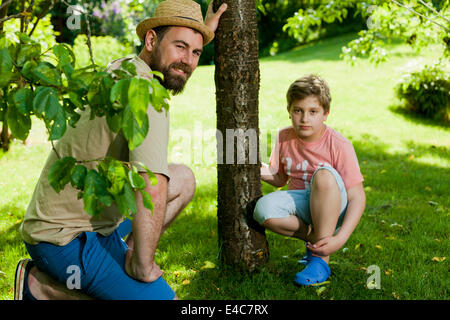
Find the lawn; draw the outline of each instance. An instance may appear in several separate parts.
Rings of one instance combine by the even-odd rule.
[[[156,259],[165,273],[165,278],[182,299],[448,299],[450,285],[448,276],[450,184],[450,130],[449,125],[405,115],[392,89],[405,71],[436,61],[437,54],[433,47],[419,55],[412,53],[407,46],[393,45],[387,50],[390,56],[387,62],[376,66],[363,59],[353,67],[339,59],[340,49],[353,37],[349,35],[327,40],[272,57],[260,60],[261,79],[259,109],[262,153],[261,158],[266,162],[277,130],[290,124],[285,105],[285,93],[290,83],[306,73],[318,73],[329,82],[332,94],[331,113],[326,123],[340,132],[351,140],[358,155],[367,197],[367,207],[359,225],[344,247],[331,257],[332,276],[329,283],[319,287],[297,288],[292,282],[294,275],[303,268],[296,262],[304,253],[304,243],[266,231],[270,249],[270,261],[260,270],[252,274],[240,273],[220,267],[218,260],[217,229],[217,194],[215,129],[216,125],[214,74],[214,66],[201,66],[194,73],[183,94],[171,99],[171,127],[170,162],[183,162],[193,168],[197,181],[196,196],[161,239]],[[28,257],[18,231],[39,174],[50,148],[40,123],[34,122],[31,147],[15,142],[8,153],[0,155],[0,299],[13,299],[14,271],[19,258]],[[369,266],[379,267],[381,288],[371,290],[366,287]],[[263,183],[263,192],[268,193],[276,189]]]

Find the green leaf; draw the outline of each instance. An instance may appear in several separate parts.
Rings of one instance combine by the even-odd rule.
[[[73,92],[69,92],[68,97],[71,102],[78,108],[82,110],[83,108],[84,110],[84,103],[82,99],[77,93]]]
[[[156,111],[160,112],[163,108],[167,111],[169,108],[169,104],[165,101],[170,99],[170,96],[167,90],[160,84],[158,80],[154,79],[152,79],[151,84],[152,89],[152,93],[150,95],[150,102]]]
[[[38,66],[31,70],[31,73],[39,79],[42,85],[58,86],[62,86],[60,73],[58,71],[53,65],[47,62],[41,62]]]
[[[153,75],[158,77],[162,79],[163,80],[164,80],[164,76],[163,73],[160,72],[155,70],[153,70],[149,73],[153,74]]]
[[[126,172],[124,167],[120,161],[113,159],[109,162],[109,163],[107,171],[107,178],[111,185],[107,190],[113,195],[116,195],[122,192],[124,185],[126,181]]]
[[[41,52],[41,45],[36,43],[32,43],[34,44],[28,44],[20,45],[18,54],[17,59],[17,65],[22,66],[27,62],[39,56]]]
[[[50,130],[49,140],[57,140],[61,138],[64,134],[67,128],[66,121],[66,114],[65,112],[62,108],[51,121],[49,130]]]
[[[132,63],[127,60],[124,60],[121,64],[121,68],[129,72],[132,76],[136,76],[137,75],[136,70],[136,66]]]
[[[4,49],[0,50],[0,75],[2,75],[5,73],[12,71],[13,65],[12,59],[7,48],[2,48]]]
[[[83,190],[85,177],[86,177],[87,169],[84,165],[77,165],[72,168],[71,173],[71,185],[76,188],[80,190]]]
[[[58,97],[57,92],[54,88],[46,87],[37,87],[35,96],[33,100],[33,109],[36,113],[41,114],[46,118],[50,120],[55,118],[58,112],[62,110],[62,107],[59,101]]]
[[[23,115],[28,115],[33,109],[33,92],[28,88],[21,88],[14,94],[13,99],[18,111]]]
[[[63,101],[63,106],[68,124],[73,127],[75,128],[76,124],[81,117],[81,115],[80,114],[76,112],[77,107],[69,100],[71,99],[64,98]]]
[[[110,97],[110,101],[113,103],[114,102],[118,102],[121,106],[125,107],[128,103],[128,92],[131,80],[129,79],[121,79],[116,82],[111,89]]]
[[[21,42],[25,44],[30,44],[37,43],[32,39],[25,33],[20,32],[16,32],[16,34]]]
[[[14,104],[10,104],[7,110],[7,120],[8,124],[13,136],[14,136],[21,140],[25,140],[28,136],[29,132],[31,128],[31,122],[30,115],[24,115],[18,110]]]
[[[37,67],[37,63],[33,60],[25,62],[25,63],[22,68],[21,73],[22,75],[28,79],[32,80],[33,82],[37,82],[38,80],[38,79],[31,71],[35,68]]]
[[[5,87],[7,87],[13,78],[15,74],[12,72],[5,72],[0,75],[0,88]]]
[[[128,172],[128,177],[132,187],[135,189],[143,189],[146,187],[146,183],[144,178],[136,171],[133,170]]]
[[[73,53],[68,47],[67,45],[63,44],[58,44],[52,47],[52,49],[54,54],[57,58],[58,59],[58,63],[57,67],[62,67],[68,64],[70,64],[71,65],[75,63],[75,57]]]
[[[113,200],[113,199],[107,190],[107,184],[105,178],[99,174],[96,170],[92,169],[88,171],[85,179],[83,195],[84,209],[87,213],[94,216],[100,214],[103,208],[111,205]]]
[[[12,73],[13,65],[12,60],[9,52],[7,48],[3,48],[0,52],[0,87],[4,87],[8,85],[14,75],[13,71]]]
[[[110,97],[110,91],[114,84],[114,81],[109,73],[102,72],[97,74],[96,78],[90,83],[87,95],[88,100],[92,113],[97,116],[105,116],[107,109],[111,106]]]
[[[62,137],[66,130],[66,113],[63,107],[60,103],[58,99],[57,92],[54,88],[46,87],[37,87],[35,96],[33,100],[33,109],[35,113],[39,118],[43,118],[46,125],[50,132],[49,140],[56,140]]]
[[[75,158],[67,156],[56,161],[50,168],[48,176],[49,183],[58,194],[62,190],[63,190],[66,184],[71,181],[71,171],[76,162]]]
[[[130,83],[128,91],[128,103],[130,106],[131,110],[134,115],[137,122],[140,127],[142,127],[144,119],[148,118],[147,117],[147,109],[149,101],[149,84],[148,80],[137,78],[133,78]]]
[[[137,208],[136,203],[135,194],[131,186],[128,181],[126,183],[125,181],[123,192],[120,194],[115,196],[116,203],[119,209],[119,211],[122,215],[127,216],[131,214],[136,214],[137,212]]]
[[[139,161],[134,161],[145,170],[148,176],[148,178],[150,181],[151,185],[157,185],[157,179],[154,173],[143,163]],[[135,169],[134,165],[133,168]]]
[[[129,104],[124,110],[122,121],[122,130],[126,139],[128,142],[129,150],[133,150],[135,148],[143,142],[148,132],[149,124],[147,115],[143,120],[142,126],[139,126]]]
[[[122,120],[123,116],[123,111],[115,113],[108,112],[106,115],[106,117],[107,123],[109,127],[113,132],[117,133],[120,131],[121,127]]]
[[[140,190],[141,196],[142,194],[143,203],[144,207],[152,211],[153,212],[154,205],[151,197],[148,192],[147,192],[144,190]]]

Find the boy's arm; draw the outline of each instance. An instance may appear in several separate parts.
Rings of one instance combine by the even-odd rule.
[[[288,179],[288,176],[281,172],[276,172],[267,164],[262,162],[261,165],[261,179],[265,182],[270,184],[276,187],[283,187],[286,183]]]
[[[126,260],[125,267],[126,271],[131,277],[144,282],[153,282],[161,276],[162,272],[158,266],[154,261],[154,256],[160,236],[165,214],[167,201],[168,183],[166,176],[159,174],[155,174],[157,181],[157,185],[152,186],[146,173],[140,173],[145,180],[147,185],[145,189],[151,196],[154,204],[153,212],[144,207],[142,200],[142,196],[140,192],[136,192],[137,215],[132,219],[133,247],[128,250],[126,254]]]
[[[347,190],[348,202],[347,211],[339,231],[336,235],[322,239],[313,245],[308,243],[308,248],[315,254],[323,256],[327,256],[340,249],[346,242],[356,227],[359,222],[365,208],[366,198],[362,183],[360,183]]]

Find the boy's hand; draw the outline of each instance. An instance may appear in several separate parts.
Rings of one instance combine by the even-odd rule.
[[[222,14],[226,11],[227,7],[227,4],[225,3],[222,4],[214,14],[213,9],[213,1],[211,1],[208,7],[206,15],[204,20],[205,24],[214,32],[215,32],[218,26],[219,20]]]
[[[314,254],[320,256],[328,256],[340,249],[343,245],[344,244],[340,239],[339,237],[335,236],[331,236],[322,239],[315,243],[316,244],[311,244],[309,241],[307,244],[307,248]]]

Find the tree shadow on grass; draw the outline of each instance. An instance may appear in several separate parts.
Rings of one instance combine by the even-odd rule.
[[[450,129],[450,121],[440,120],[431,119],[421,115],[420,114],[408,111],[403,105],[392,105],[387,108],[392,112],[400,116],[406,120],[413,123],[420,124],[432,127],[441,127],[443,128]]]
[[[342,47],[348,44],[348,42],[356,38],[356,34],[352,33],[332,38],[321,40],[304,45],[292,50],[267,58],[271,61],[286,61],[298,63],[313,60],[336,61],[341,60],[340,55],[342,52]],[[264,61],[265,57],[260,60]]]

